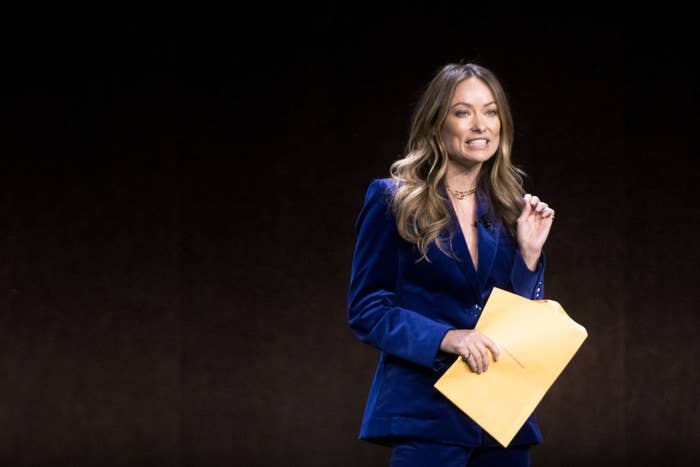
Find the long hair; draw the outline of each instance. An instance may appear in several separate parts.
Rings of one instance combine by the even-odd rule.
[[[427,254],[430,244],[435,243],[443,252],[448,253],[440,234],[450,221],[451,214],[447,204],[449,200],[442,195],[440,189],[447,172],[448,155],[441,137],[441,132],[457,85],[464,80],[474,77],[485,83],[491,90],[495,98],[501,124],[499,147],[494,155],[482,165],[477,182],[480,191],[486,193],[493,209],[515,237],[515,225],[520,212],[524,172],[511,163],[511,152],[513,141],[513,123],[509,104],[503,88],[493,72],[478,64],[446,64],[428,84],[417,104],[411,120],[409,136],[404,156],[390,166],[390,175],[398,184],[391,201],[398,232],[403,239],[417,246],[423,258],[429,261]]]

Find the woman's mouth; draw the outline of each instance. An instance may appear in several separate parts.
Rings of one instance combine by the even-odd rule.
[[[467,145],[472,148],[482,148],[488,145],[488,139],[482,138],[477,138],[475,139],[471,139],[466,141]]]

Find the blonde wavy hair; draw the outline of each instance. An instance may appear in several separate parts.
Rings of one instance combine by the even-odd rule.
[[[513,123],[509,104],[503,88],[493,72],[478,64],[445,64],[428,84],[417,104],[411,120],[409,136],[404,156],[390,166],[390,175],[398,183],[392,199],[392,206],[399,234],[405,240],[417,246],[423,258],[430,261],[427,255],[429,246],[434,243],[446,254],[454,256],[453,252],[448,252],[441,233],[450,221],[451,212],[447,204],[449,200],[442,195],[441,187],[446,175],[448,156],[440,134],[457,85],[464,80],[474,77],[485,83],[493,92],[501,123],[500,143],[495,155],[482,165],[477,182],[479,190],[487,194],[493,210],[515,237],[515,224],[520,213],[521,199],[524,193],[522,185],[525,172],[511,163],[511,152],[513,141]]]

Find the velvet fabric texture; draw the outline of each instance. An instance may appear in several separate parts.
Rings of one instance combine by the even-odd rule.
[[[381,353],[368,397],[359,437],[370,442],[390,445],[395,438],[412,438],[470,447],[499,445],[493,438],[434,388],[434,384],[458,356],[440,351],[440,343],[449,329],[473,329],[494,286],[531,299],[543,299],[545,259],[543,252],[534,272],[528,269],[513,238],[494,213],[485,192],[477,191],[478,269],[474,268],[465,239],[453,210],[452,220],[442,236],[455,253],[453,258],[433,244],[428,251],[429,262],[423,259],[415,246],[405,241],[399,236],[390,204],[395,182],[390,179],[375,179],[369,184],[362,207],[356,220],[356,239],[348,292],[348,323],[359,340],[380,349]],[[542,436],[533,413],[513,439],[511,445],[540,443]],[[443,188],[444,201],[453,208]]]

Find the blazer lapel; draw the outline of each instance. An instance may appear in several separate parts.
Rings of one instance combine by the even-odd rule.
[[[477,217],[478,221],[477,225],[478,239],[478,276],[479,290],[483,290],[492,268],[498,248],[500,239],[500,223],[496,218],[490,206],[487,196],[481,192],[477,192]]]

